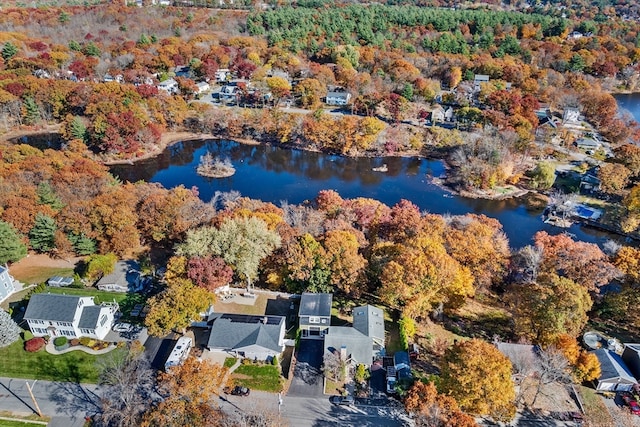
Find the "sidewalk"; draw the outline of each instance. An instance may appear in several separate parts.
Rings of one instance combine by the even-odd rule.
[[[81,345],[75,346],[71,346],[65,349],[61,350],[57,350],[53,343],[53,339],[49,339],[51,340],[46,344],[45,349],[48,353],[56,355],[67,353],[73,351],[82,351],[89,354],[95,355],[99,355],[108,353],[118,347],[116,345],[110,344],[107,348],[100,350],[94,350],[88,347]]]

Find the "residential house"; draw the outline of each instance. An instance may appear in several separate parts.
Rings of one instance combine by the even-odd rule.
[[[174,73],[176,77],[192,78],[192,71],[190,67],[191,66],[176,66],[174,69]]]
[[[302,338],[323,338],[330,326],[332,302],[332,294],[326,293],[303,293],[300,300],[299,315],[299,326]]]
[[[342,354],[345,361],[356,364],[363,364],[367,365],[371,364],[373,360],[383,355],[385,344],[384,313],[380,308],[369,305],[357,307],[353,309],[353,326],[331,326],[324,338],[324,342],[325,354],[329,352],[334,353],[338,351]]]
[[[338,106],[344,106],[348,104],[351,98],[351,93],[344,91],[333,90],[328,92],[325,98],[325,102],[327,105]]]
[[[234,352],[239,355],[251,359],[266,360],[279,355],[285,350],[285,318],[281,316],[266,315],[262,316],[237,314],[229,314],[213,313],[208,318],[207,325],[210,329],[209,337],[207,343],[207,349],[212,350]]]
[[[178,91],[178,85],[177,81],[172,78],[171,78],[164,81],[163,81],[157,86],[158,90],[161,90],[171,95],[176,94]]]
[[[433,123],[444,122],[445,118],[445,112],[444,108],[440,105],[436,105],[431,112],[431,115],[430,119],[431,123]]]
[[[0,266],[0,302],[4,301],[7,298],[16,290],[14,284],[14,278],[10,274],[7,266]]]
[[[52,287],[67,287],[73,284],[74,280],[73,277],[54,276],[49,279],[48,278],[47,284]]]
[[[476,91],[480,91],[482,82],[483,83],[487,83],[491,80],[489,75],[475,74],[473,84],[474,82],[474,90]]]
[[[125,261],[118,261],[115,265],[113,272],[110,274],[101,278],[96,285],[99,290],[117,292],[140,292],[144,287],[145,281],[141,274],[139,265],[136,261],[130,260]]]
[[[601,142],[595,139],[588,137],[583,137],[576,140],[575,145],[580,149],[589,150],[593,151],[597,150],[602,146]]]
[[[622,355],[622,359],[630,371],[636,379],[640,379],[640,344],[634,343],[624,343],[624,349]]]
[[[199,94],[202,94],[210,90],[210,86],[209,83],[205,82],[198,82],[197,84],[196,82],[197,92],[195,93]]]
[[[564,109],[563,116],[563,124],[579,124],[580,122],[580,111],[576,108],[568,107]]]
[[[599,166],[596,166],[586,171],[585,173],[580,175],[580,190],[584,192],[589,193],[600,190],[601,182],[598,176]]]
[[[605,348],[601,348],[592,352],[599,359],[601,370],[601,375],[596,381],[596,391],[630,391],[637,382],[632,374],[619,355]]]
[[[532,375],[539,370],[538,355],[539,347],[528,344],[520,344],[500,342],[495,342],[495,345],[500,352],[510,360],[513,368],[512,373],[512,378],[516,385],[520,384],[527,376]]]
[[[224,82],[228,80],[231,76],[231,71],[228,69],[219,69],[217,70],[216,70],[214,75],[217,82]]]
[[[353,328],[355,329],[364,335],[372,339],[374,348],[374,352],[379,352],[384,348],[385,344],[384,312],[380,308],[370,305],[355,307],[352,312],[353,314]]]
[[[567,37],[568,40],[576,40],[581,38],[584,36],[581,32],[577,31],[572,31]]]
[[[32,333],[36,336],[49,336],[53,337],[62,336],[69,338],[87,337],[101,340],[105,338],[113,323],[115,314],[119,308],[115,302],[96,305],[92,297],[83,297],[53,294],[33,294],[30,299],[24,315],[24,320],[26,320]]]

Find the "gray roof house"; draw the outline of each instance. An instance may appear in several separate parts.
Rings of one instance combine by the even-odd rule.
[[[4,301],[7,298],[15,291],[14,280],[10,274],[8,268],[0,265],[0,302]]]
[[[352,363],[370,365],[375,358],[384,354],[385,335],[384,322],[384,313],[380,308],[369,305],[357,307],[353,309],[353,326],[349,327],[341,326],[331,326],[328,330],[324,338],[325,355],[330,352],[334,353],[337,351],[345,355],[347,361]]]
[[[624,349],[622,355],[622,359],[630,371],[636,379],[640,379],[640,344],[634,343],[624,343]]]
[[[108,333],[114,321],[114,316],[119,306],[115,303],[104,303],[100,305],[96,305],[92,297],[85,297],[51,294],[33,294],[30,299],[24,316],[34,336],[44,336],[48,335],[53,337],[62,336],[69,338],[87,337],[102,340]]]
[[[381,348],[384,347],[385,341],[384,314],[381,308],[370,305],[363,306],[355,307],[352,312],[353,314],[353,328],[365,335],[372,338],[373,342]]]
[[[300,300],[299,315],[299,327],[301,331],[301,336],[305,338],[322,338],[327,332],[330,326],[332,302],[332,294],[326,293],[303,293]]]
[[[325,102],[327,105],[342,106],[347,105],[351,98],[351,94],[345,91],[329,91],[325,98]]]
[[[600,362],[601,370],[601,375],[596,381],[596,391],[629,391],[637,382],[619,355],[606,349],[602,348],[590,353],[594,353]]]
[[[129,260],[125,261],[120,261],[116,262],[113,272],[111,274],[104,276],[98,281],[96,285],[99,290],[119,292],[136,292],[142,290],[143,282],[140,271],[140,266],[135,260]]]
[[[284,351],[285,318],[281,316],[263,315],[265,316],[213,313],[209,316],[207,324],[210,330],[207,346],[210,350],[231,351],[250,359],[266,360],[279,355]]]
[[[367,365],[371,364],[373,358],[372,353],[373,339],[363,334],[352,327],[336,326],[332,326],[325,337],[324,342],[325,354],[332,351],[332,353],[344,351],[346,356],[346,361],[357,364],[363,364]]]

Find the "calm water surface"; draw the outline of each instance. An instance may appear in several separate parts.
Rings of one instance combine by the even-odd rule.
[[[640,122],[640,93],[634,93],[630,94],[619,94],[613,95],[617,102],[619,110],[623,112],[628,112],[633,116],[636,121]]]
[[[138,162],[133,165],[121,165],[112,167],[112,172],[122,180],[134,182],[140,180],[159,183],[168,188],[183,185],[188,188],[197,186],[201,200],[209,201],[216,191],[226,191],[237,190],[244,196],[278,204],[284,200],[295,204],[314,199],[319,191],[325,189],[335,189],[345,198],[366,197],[376,199],[390,206],[404,198],[410,200],[424,210],[439,214],[456,214],[477,213],[498,219],[503,225],[513,247],[520,247],[532,243],[532,237],[539,229],[555,234],[565,231],[543,223],[540,218],[541,211],[528,209],[519,200],[493,201],[471,199],[455,196],[432,183],[431,177],[439,177],[446,173],[442,162],[417,159],[391,157],[383,158],[351,158],[266,146],[252,146],[224,140],[198,140],[178,143],[170,147],[158,157]],[[235,175],[229,178],[217,179],[202,177],[195,173],[200,157],[208,152],[230,159],[236,169]],[[613,236],[588,228],[575,225],[568,230],[579,240],[602,243]],[[386,173],[371,171],[385,163],[389,169]]]

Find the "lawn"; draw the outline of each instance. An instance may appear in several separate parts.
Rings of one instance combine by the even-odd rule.
[[[269,365],[259,365],[249,364],[247,365],[241,365],[233,372],[232,377],[235,383],[252,389],[270,392],[281,392],[283,384],[277,366]]]
[[[96,363],[101,359],[111,357],[110,353],[97,356],[88,354],[82,351],[74,351],[59,355],[48,354],[44,349],[36,353],[26,352],[23,348],[23,341],[19,340],[10,346],[0,349],[0,376],[18,378],[77,382],[96,383],[98,379],[98,371]]]
[[[126,293],[113,292],[101,291],[94,288],[71,288],[67,287],[63,288],[53,287],[46,287],[44,292],[54,294],[63,294],[77,296],[95,296],[94,300],[97,305],[103,302],[113,302],[113,299],[120,304],[129,297],[130,298],[130,294]]]
[[[223,366],[227,368],[231,368],[236,362],[237,359],[232,357],[227,357],[229,358],[225,358],[225,360]]]
[[[33,266],[20,270],[17,274],[12,273],[15,279],[23,283],[30,284],[37,284],[45,282],[50,278],[54,276],[61,276],[72,277],[74,273],[73,267],[67,268],[37,266]]]
[[[0,427],[33,427],[38,426],[40,427],[47,424],[45,424],[32,422],[27,420],[8,420],[0,419]]]
[[[591,423],[591,425],[602,426],[613,425],[613,420],[601,397],[592,389],[580,385],[577,390],[581,397],[584,408],[586,412],[585,417],[587,421]]]

